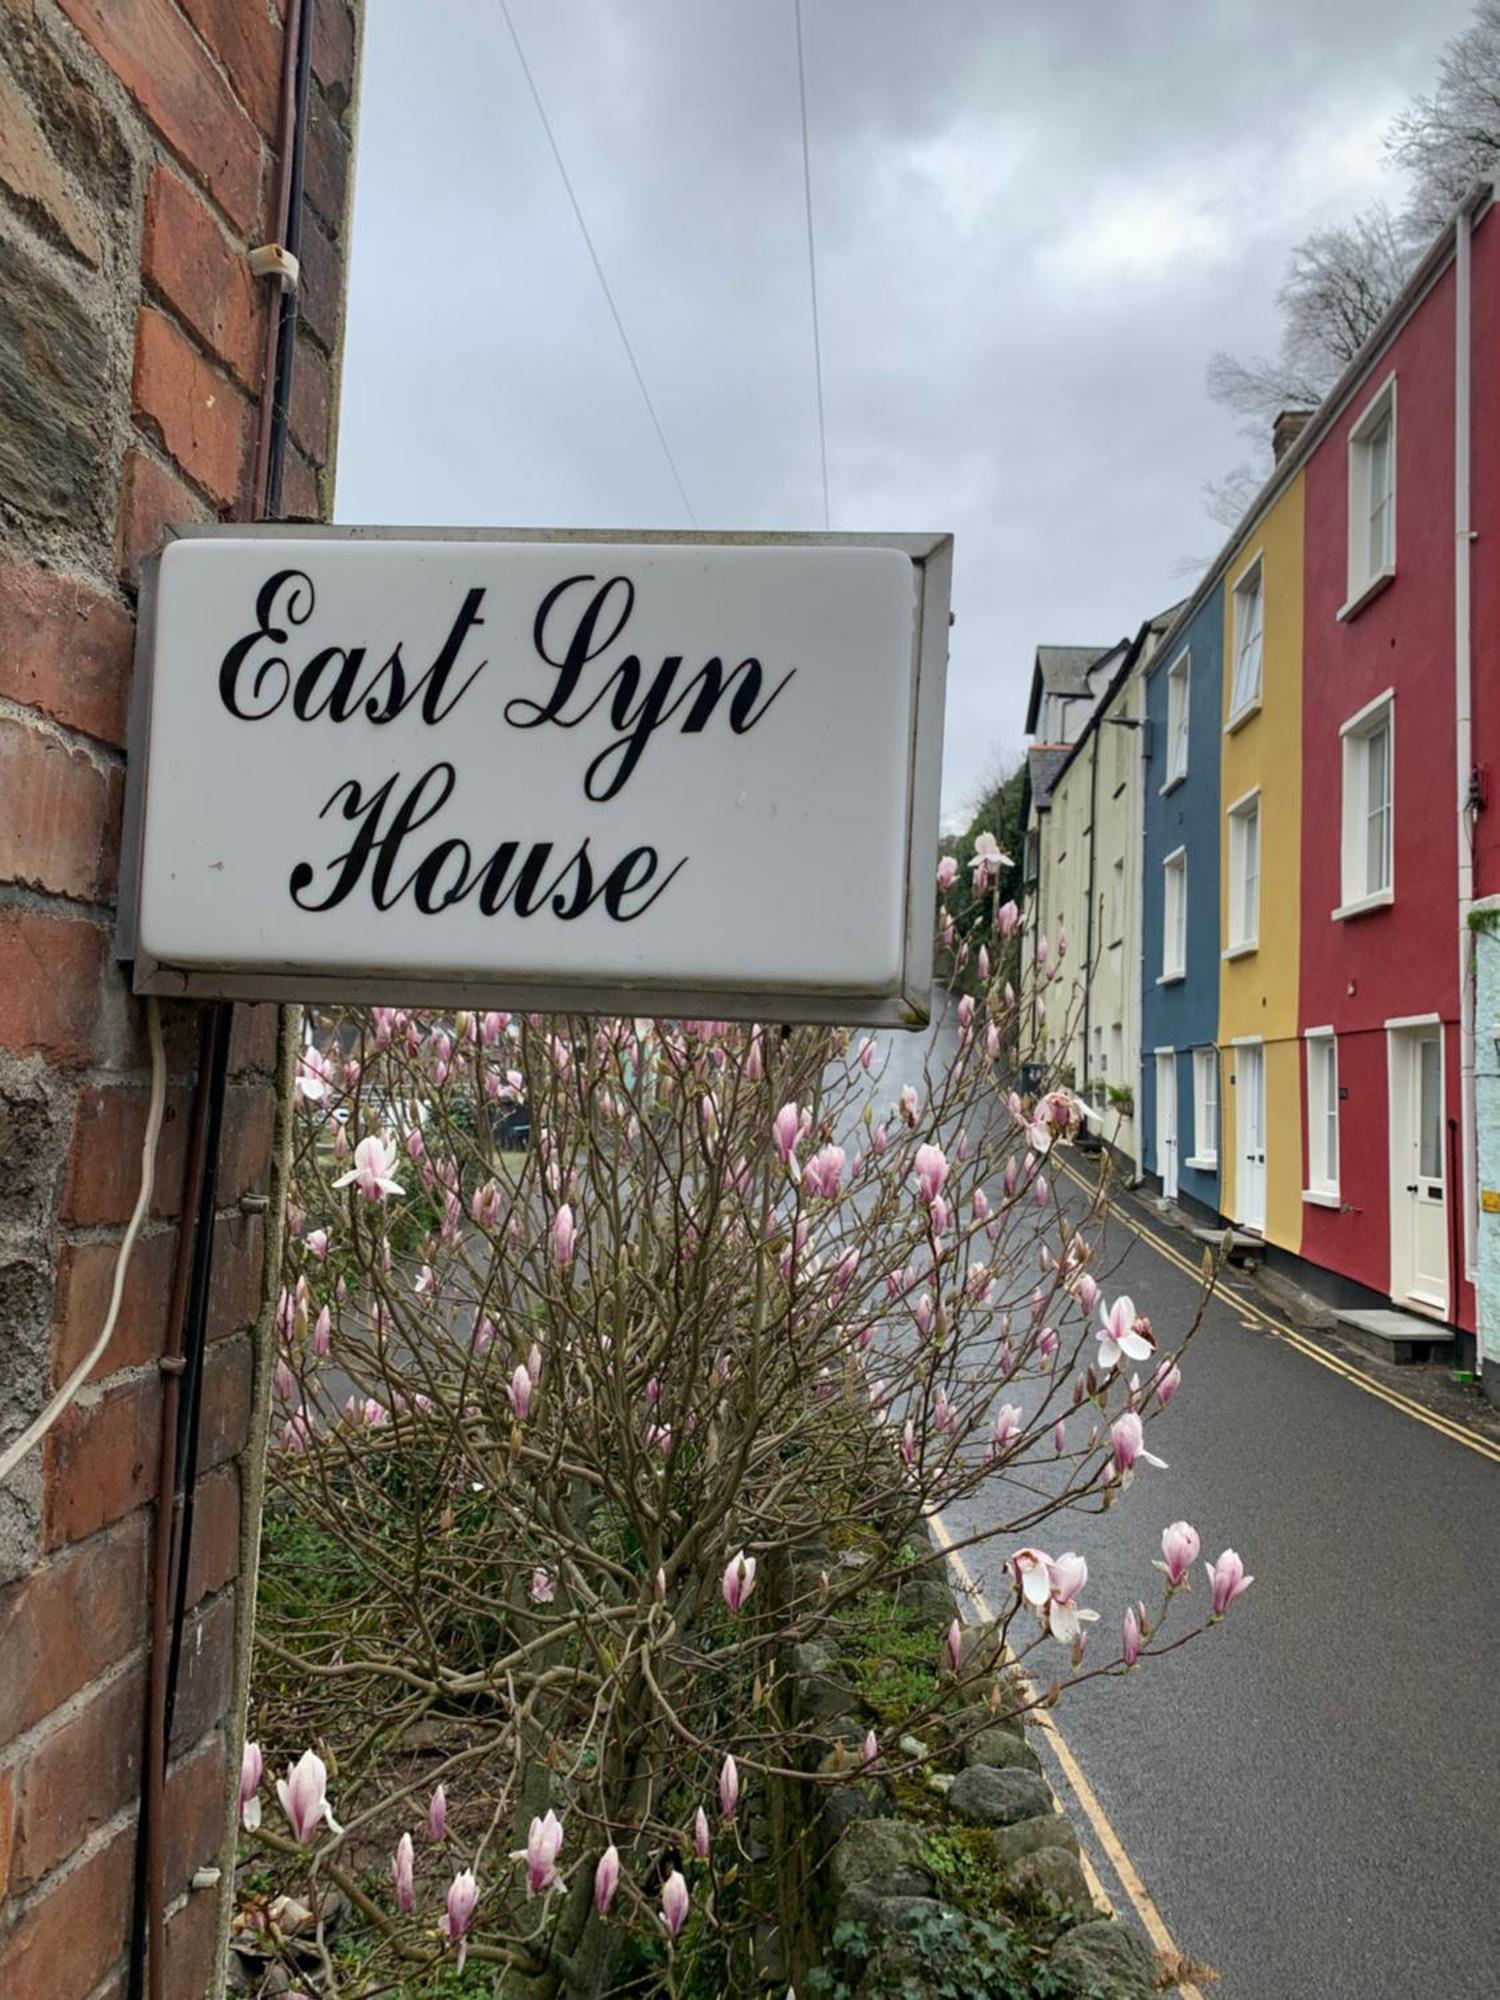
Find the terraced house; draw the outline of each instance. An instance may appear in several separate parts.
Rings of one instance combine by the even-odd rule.
[[[1132,1154],[1149,1185],[1214,1226],[1227,1222],[1397,1358],[1448,1352],[1477,1365],[1500,1398],[1500,1298],[1475,1297],[1478,1266],[1500,1270],[1500,1190],[1483,1186],[1479,1159],[1500,1160],[1491,1125],[1500,1118],[1500,1020],[1476,1023],[1474,901],[1500,895],[1500,844],[1490,797],[1500,762],[1500,228],[1487,187],[1464,203],[1322,407],[1277,420],[1275,469],[1190,599],[1156,630],[1140,661],[1140,897],[1122,912],[1140,931],[1117,946],[1139,964],[1140,1071]],[[1036,887],[1047,921],[1090,883],[1097,915],[1104,816],[1071,809],[1085,742],[1107,731],[1107,698],[1051,780],[1050,813],[1036,820]],[[1105,1074],[1091,1035],[1074,1041],[1080,1086]],[[1073,848],[1053,858],[1063,828]]]

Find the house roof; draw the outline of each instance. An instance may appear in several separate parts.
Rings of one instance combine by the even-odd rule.
[[[1031,788],[1031,804],[1036,811],[1045,811],[1049,803],[1051,787],[1070,754],[1070,745],[1033,744],[1027,750],[1027,762]]]
[[[1067,699],[1088,697],[1090,693],[1089,672],[1113,647],[1109,645],[1082,646],[1043,645],[1036,649],[1031,692],[1026,721],[1026,731],[1031,734],[1036,728],[1043,694],[1053,694]]]

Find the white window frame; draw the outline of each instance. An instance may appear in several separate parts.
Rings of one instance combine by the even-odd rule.
[[[1185,979],[1187,946],[1187,852],[1185,846],[1180,846],[1163,858],[1163,902],[1162,969],[1157,981],[1158,985],[1173,983]],[[1177,923],[1172,925],[1172,880],[1177,880]]]
[[[1219,1126],[1219,1096],[1218,1051],[1215,1046],[1193,1049],[1193,1155],[1182,1164],[1200,1171],[1216,1171],[1218,1166]],[[1211,1123],[1213,1145],[1206,1148],[1204,1142]],[[1212,1104],[1211,1121],[1207,1108]]]
[[[1263,553],[1258,551],[1236,580],[1232,593],[1232,642],[1229,683],[1231,708],[1225,724],[1225,733],[1231,733],[1261,710],[1263,699],[1265,655],[1265,614],[1266,610],[1265,567]],[[1259,624],[1254,688],[1235,701],[1240,691],[1240,661],[1247,644],[1248,630],[1245,621],[1252,596],[1259,602]]]
[[[1159,792],[1163,795],[1171,791],[1187,777],[1189,764],[1190,680],[1191,662],[1190,649],[1185,649],[1167,669],[1166,776]]]
[[[1228,860],[1226,911],[1228,939],[1222,956],[1229,961],[1258,951],[1258,926],[1263,859],[1260,788],[1256,787],[1238,797],[1226,810],[1226,849]],[[1247,825],[1254,821],[1255,864],[1253,908],[1247,907],[1243,874]]]
[[[1301,1198],[1308,1204],[1336,1208],[1340,1205],[1340,1133],[1337,1036],[1331,1026],[1306,1030],[1307,1134],[1308,1183]],[[1330,1117],[1332,1121],[1332,1159],[1329,1155]]]
[[[1348,539],[1347,598],[1337,615],[1342,621],[1351,618],[1393,581],[1396,574],[1398,468],[1397,386],[1395,373],[1391,373],[1373,394],[1348,434]],[[1375,498],[1372,482],[1377,437],[1389,425],[1389,447],[1386,455],[1388,491],[1381,551],[1373,549],[1372,533]]]
[[[1340,922],[1394,903],[1394,837],[1396,760],[1394,690],[1389,688],[1342,723],[1340,731],[1342,756],[1340,905],[1330,914]],[[1386,882],[1372,889],[1367,867],[1369,822],[1372,810],[1369,792],[1369,743],[1382,732],[1386,734]]]

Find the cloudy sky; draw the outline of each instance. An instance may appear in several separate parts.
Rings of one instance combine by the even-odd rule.
[[[1035,644],[1109,642],[1185,592],[1185,561],[1210,556],[1222,535],[1203,511],[1202,486],[1245,453],[1233,421],[1204,399],[1203,369],[1215,348],[1262,352],[1276,345],[1274,293],[1289,246],[1315,225],[1402,190],[1383,167],[1380,134],[1469,15],[1462,0],[886,0],[803,0],[832,518],[836,529],[953,530],[957,548],[943,804],[951,819],[1020,745]],[[415,523],[672,527],[688,520],[582,241],[497,0],[368,0],[338,494],[339,519]],[[816,528],[822,511],[792,0],[510,0],[511,14],[699,524],[719,528]]]

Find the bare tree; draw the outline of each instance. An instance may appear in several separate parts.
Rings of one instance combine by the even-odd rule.
[[[1456,204],[1477,180],[1494,177],[1500,162],[1500,0],[1478,0],[1473,25],[1448,43],[1439,62],[1437,85],[1431,96],[1419,97],[1394,122],[1386,140],[1389,158],[1413,176],[1413,191],[1402,225],[1413,246],[1422,243],[1445,224]]]

